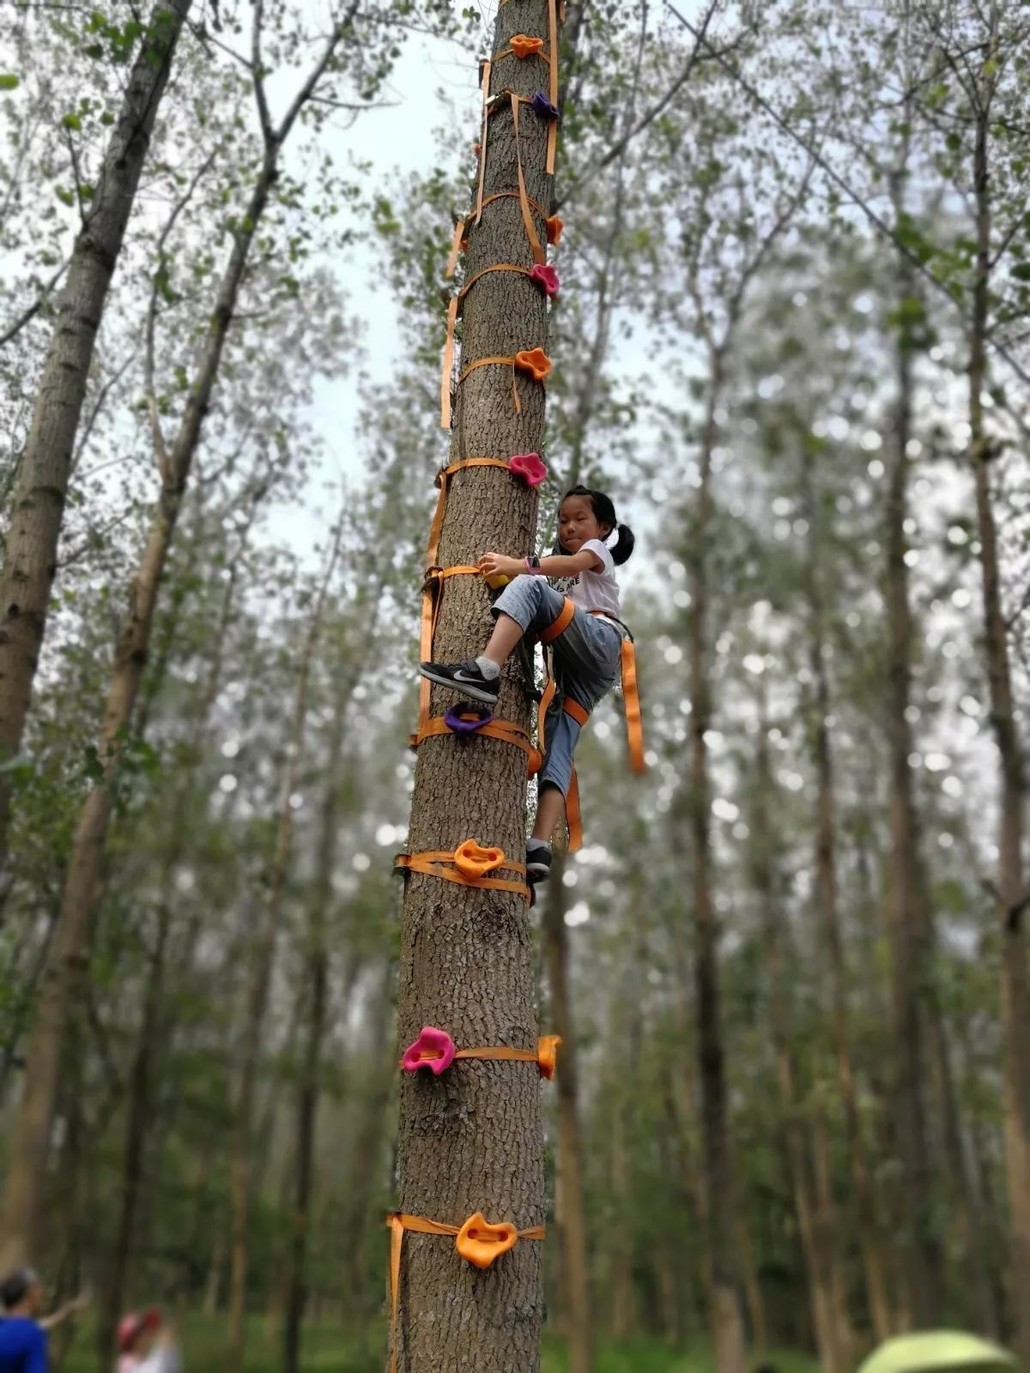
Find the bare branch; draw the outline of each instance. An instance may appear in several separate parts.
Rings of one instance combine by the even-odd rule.
[[[33,303],[24,310],[7,328],[0,336],[0,349],[8,343],[39,313],[68,268],[70,258],[67,258],[46,284]]]
[[[556,211],[566,204],[583,184],[591,180],[613,161],[624,153],[629,144],[658,118],[688,81],[698,60],[701,46],[705,41],[705,33],[722,0],[711,0],[700,22],[700,27],[695,36],[695,43],[683,70],[667,91],[608,151],[600,160],[575,179],[564,197],[556,202],[554,207]]]
[[[954,305],[962,307],[961,299],[946,283],[936,277],[919,257],[877,212],[832,166],[810,143],[793,129],[784,118],[739,71],[720,54],[668,0],[664,0],[667,8],[689,32],[695,35],[724,69],[787,136],[803,148],[824,173],[847,197],[914,268]],[[1030,374],[991,332],[986,335],[988,344],[1022,382],[1030,388]]]

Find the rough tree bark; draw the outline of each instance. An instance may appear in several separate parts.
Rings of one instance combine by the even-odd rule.
[[[88,794],[77,823],[57,930],[47,960],[26,1067],[26,1091],[15,1127],[0,1217],[0,1267],[22,1262],[33,1249],[56,1096],[62,1038],[88,957],[89,929],[102,889],[102,865],[113,804],[113,787],[147,659],[155,609],[166,562],[251,249],[275,183],[280,153],[301,111],[329,65],[349,25],[337,26],[280,124],[274,129],[268,122],[260,69],[253,73],[263,115],[264,154],[245,212],[238,224],[228,262],[219,287],[197,371],[174,443],[167,448],[154,403],[150,407],[162,484],[152,525],[131,592],[128,616],[118,642],[97,750],[105,776]],[[255,26],[261,24],[260,5],[255,12]]]
[[[251,1129],[263,1035],[294,830],[294,812],[291,799],[296,789],[305,743],[310,675],[331,583],[339,557],[343,524],[342,515],[338,521],[299,659],[291,725],[287,743],[275,844],[267,874],[267,889],[248,990],[242,1038],[239,1084],[233,1112],[230,1173],[232,1224],[230,1279],[230,1324],[227,1366],[233,1373],[242,1368],[246,1339],[246,1304],[249,1261],[248,1233],[251,1180]]]
[[[997,875],[993,888],[1001,950],[1001,1013],[1004,1050],[1004,1123],[1010,1246],[1008,1258],[1010,1305],[1015,1324],[1015,1351],[1021,1367],[1030,1367],[1030,1157],[1030,1003],[1025,926],[1030,894],[1023,856],[1026,797],[1025,762],[1013,692],[990,469],[993,452],[985,423],[984,394],[987,383],[987,340],[992,259],[992,214],[989,154],[991,107],[996,78],[999,6],[989,4],[988,55],[976,104],[973,174],[977,244],[970,329],[969,384],[970,457],[974,476],[982,581],[985,664],[990,693],[991,721],[998,750],[1000,804]]]
[[[889,1337],[892,1321],[878,1199],[873,1185],[866,1142],[862,1131],[852,1054],[845,953],[839,911],[837,875],[836,790],[829,724],[831,705],[821,576],[822,572],[820,507],[812,492],[811,455],[806,451],[802,461],[801,484],[804,514],[808,527],[805,583],[809,614],[809,667],[814,685],[813,721],[810,735],[815,762],[817,787],[815,857],[817,899],[827,957],[832,1036],[847,1141],[850,1171],[855,1194],[857,1227],[871,1323],[878,1343]]]
[[[568,982],[568,933],[564,918],[568,907],[567,890],[564,884],[565,853],[555,853],[542,919],[542,935],[547,969],[552,1030],[562,1038],[561,1069],[556,1078],[557,1106],[557,1220],[562,1251],[561,1270],[570,1373],[593,1373],[593,1326],[591,1322],[586,1223],[583,1198],[583,1153],[578,1108],[577,1058]]]
[[[54,327],[40,381],[30,430],[19,466],[0,582],[0,763],[15,755],[20,747],[47,616],[65,500],[95,341],[148,151],[150,137],[191,0],[157,0],[131,73],[84,223],[76,239],[65,283],[59,295]],[[11,796],[9,778],[0,774],[0,861],[5,855]]]
[[[533,1064],[459,1062],[442,1077],[406,1073],[401,1085],[398,1160],[400,1210],[457,1226],[479,1209],[490,1220],[508,1219],[521,1229],[544,1221],[545,1208],[539,1078]],[[535,984],[528,912],[517,894],[462,887],[417,873],[408,879],[404,906],[398,1013],[399,1042],[409,1043],[426,1023],[446,1029],[458,1045],[505,1044],[531,1050],[536,1044]],[[495,1373],[538,1373],[543,1305],[541,1244],[522,1241],[485,1271],[461,1262],[449,1240],[409,1233],[404,1240],[397,1356],[403,1373],[440,1373],[474,1363]],[[526,809],[525,759],[522,753],[497,740],[445,736],[423,741],[418,754],[409,839],[409,851],[452,850],[470,836],[523,862]],[[440,546],[442,565],[474,563],[490,547],[515,555],[531,551],[536,500],[500,469],[478,468],[459,473],[452,485]],[[511,368],[490,365],[473,371],[460,387],[451,459],[540,450],[544,393],[537,384],[519,381],[521,412],[513,408]],[[499,271],[482,276],[464,302],[462,367],[477,359],[547,345],[545,298],[525,276]],[[452,662],[481,652],[490,628],[485,587],[468,576],[448,579],[438,620],[434,657]],[[517,198],[494,200],[468,232],[466,279],[494,263],[533,264]],[[511,113],[504,102],[490,122],[484,193],[514,191],[518,182]],[[519,142],[528,194],[543,206],[551,203],[545,167],[546,125],[522,108]],[[547,0],[526,0],[499,8],[492,50],[502,52],[517,31],[548,37]],[[541,84],[539,64],[506,58],[493,66],[491,92],[510,86],[528,99]],[[527,725],[527,705],[511,673],[505,671],[497,716]],[[433,714],[454,703],[453,693],[433,691]]]

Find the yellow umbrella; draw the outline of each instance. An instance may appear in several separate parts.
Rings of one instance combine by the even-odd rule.
[[[890,1339],[877,1348],[862,1364],[857,1373],[1013,1373],[1018,1367],[1015,1357],[1000,1347],[980,1337],[959,1331],[937,1330],[903,1335]]]

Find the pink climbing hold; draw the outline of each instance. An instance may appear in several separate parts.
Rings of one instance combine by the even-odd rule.
[[[512,456],[508,462],[508,466],[513,475],[521,476],[531,488],[541,484],[547,478],[547,468],[540,455],[535,453],[520,454]]]
[[[402,1070],[413,1072],[425,1066],[437,1077],[448,1068],[454,1060],[456,1049],[453,1041],[448,1033],[430,1026],[424,1026],[418,1038],[405,1051],[401,1060]]]
[[[529,275],[531,280],[540,286],[550,299],[556,298],[560,288],[560,281],[556,269],[552,266],[544,264],[535,264],[531,269]]]

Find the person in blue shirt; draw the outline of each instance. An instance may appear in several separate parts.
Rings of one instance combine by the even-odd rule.
[[[0,1284],[0,1373],[48,1373],[47,1335],[38,1320],[43,1300],[43,1289],[39,1278],[30,1268],[20,1268],[7,1275]]]

